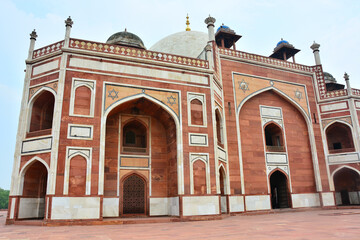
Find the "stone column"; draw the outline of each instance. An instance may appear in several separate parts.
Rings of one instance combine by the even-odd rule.
[[[314,41],[314,42],[310,47],[313,51],[314,56],[315,60],[315,64],[317,65],[321,65],[320,55],[319,54],[319,50],[320,44],[319,44]]]
[[[28,60],[31,60],[32,58],[33,52],[35,47],[35,43],[37,36],[35,29],[31,32],[30,37],[30,43],[28,55]]]
[[[205,19],[205,23],[207,24],[208,31],[209,41],[215,41],[214,24],[216,21],[217,20],[209,15],[209,17]]]
[[[214,65],[213,62],[212,47],[210,44],[208,44],[205,46],[206,56],[206,60],[210,61],[209,62],[209,69],[213,69]]]
[[[345,71],[344,77],[346,84],[348,95],[351,96],[352,94],[352,92],[349,80],[349,76]]]
[[[352,90],[350,85],[349,76],[345,71],[344,77],[346,84],[347,91],[349,98],[348,100],[351,117],[354,124],[353,131],[354,131],[353,135],[355,136],[354,139],[354,143],[356,151],[360,152],[360,128],[359,121],[355,104],[354,99],[352,96]]]
[[[65,20],[66,31],[65,34],[65,38],[64,47],[68,47],[69,45],[70,34],[73,23],[73,22],[70,16]]]

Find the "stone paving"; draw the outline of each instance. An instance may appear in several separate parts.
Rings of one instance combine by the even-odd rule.
[[[5,221],[6,212],[0,212],[0,239],[92,239],[360,239],[360,209],[342,209],[340,210],[318,210],[256,215],[245,215],[231,216],[227,217],[222,220],[208,221],[139,224],[119,225],[86,226],[40,227],[36,226],[4,225]]]

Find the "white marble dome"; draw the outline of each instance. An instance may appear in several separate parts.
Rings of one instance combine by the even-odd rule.
[[[162,39],[153,45],[150,49],[152,51],[161,52],[188,57],[197,58],[204,49],[208,41],[208,34],[202,32],[194,31],[182,31],[184,32],[179,32],[168,36]]]

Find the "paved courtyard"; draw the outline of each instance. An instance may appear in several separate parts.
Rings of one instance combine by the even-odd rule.
[[[235,216],[227,217],[222,220],[210,221],[185,222],[165,223],[140,224],[118,225],[86,226],[72,226],[50,227],[27,226],[13,225],[8,226],[4,225],[5,221],[6,212],[0,212],[0,239],[360,239],[360,209],[343,209],[341,210],[318,210],[298,212],[290,212],[260,215],[240,216]]]

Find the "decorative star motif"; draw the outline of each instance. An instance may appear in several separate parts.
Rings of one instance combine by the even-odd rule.
[[[245,94],[246,91],[250,91],[249,90],[248,84],[249,85],[244,79],[240,82],[239,80],[238,84],[239,82],[239,89],[241,89]]]
[[[109,97],[113,100],[116,98],[118,98],[118,91],[116,91],[113,89],[110,91],[108,91],[108,97]]]
[[[174,104],[176,104],[176,98],[175,98],[172,96],[168,97],[167,98],[168,101],[166,102],[172,106]]]
[[[295,94],[295,98],[296,98],[300,101],[303,97],[302,98],[302,93],[303,92],[299,91],[299,89],[296,89]]]

